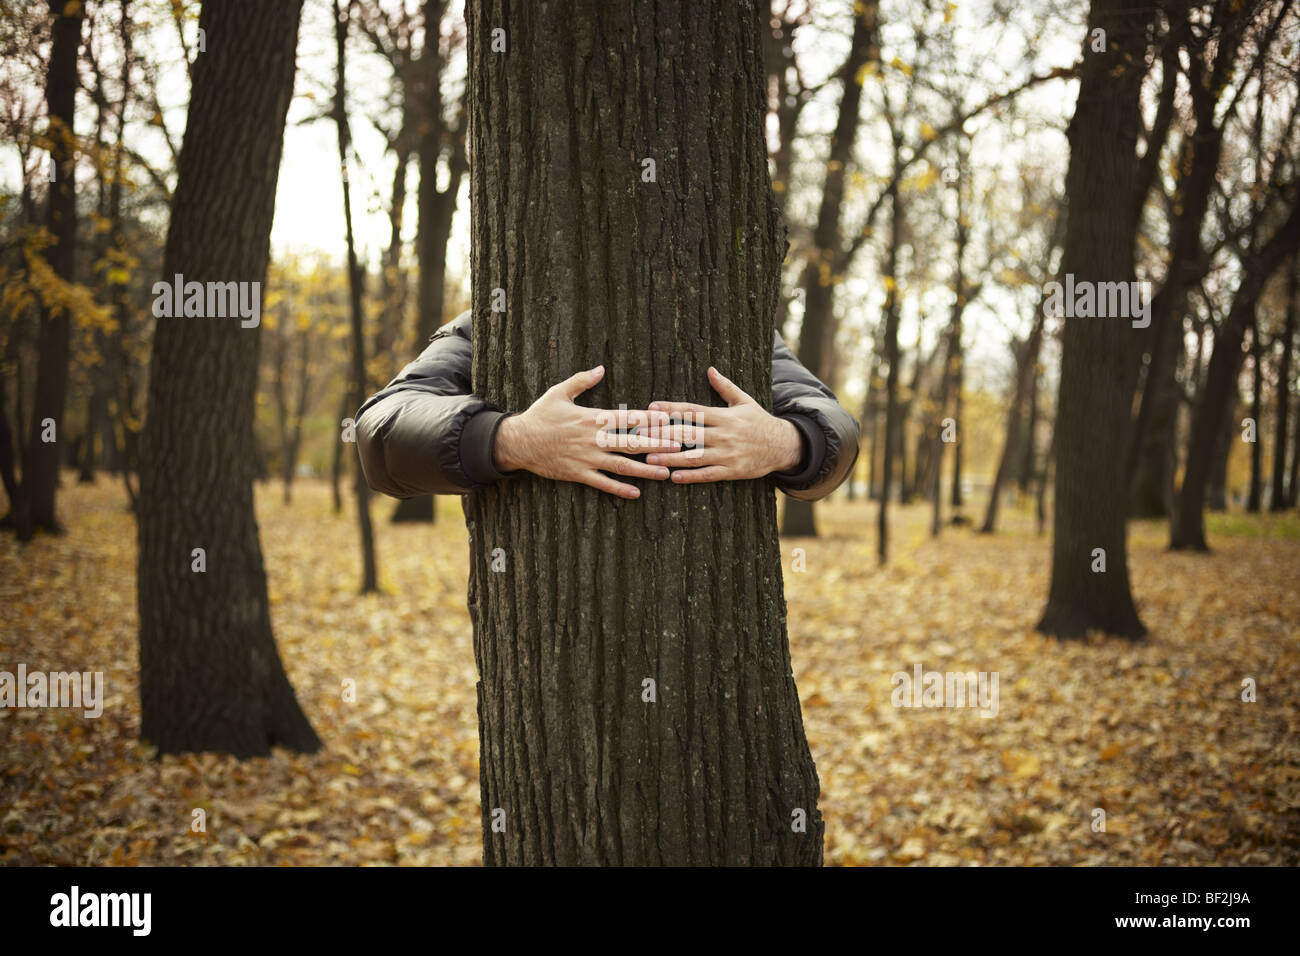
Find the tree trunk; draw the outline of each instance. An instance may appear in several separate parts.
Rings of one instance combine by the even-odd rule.
[[[965,215],[967,199],[969,139],[959,135],[956,148],[957,174],[952,183],[955,206],[955,247],[953,278],[953,295],[945,344],[943,364],[933,421],[934,460],[931,493],[932,514],[931,535],[937,537],[941,529],[942,466],[946,443],[944,425],[950,392],[956,391],[953,434],[954,454],[954,472],[951,492],[953,508],[961,507],[961,430],[963,382],[962,322],[970,291],[965,274],[965,259],[970,237],[970,224]]]
[[[1287,281],[1287,300],[1285,325],[1281,336],[1282,350],[1278,363],[1276,394],[1275,434],[1270,503],[1270,512],[1280,512],[1286,510],[1289,504],[1286,477],[1292,353],[1297,344],[1297,313],[1300,309],[1300,257],[1293,254],[1289,266]]]
[[[1036,493],[1036,526],[1037,534],[1041,536],[1046,531],[1046,490],[1049,479],[1049,473],[1054,467],[1056,448],[1056,430],[1054,424],[1047,454],[1043,462],[1042,470],[1039,475]]]
[[[486,864],[821,864],[822,841],[818,780],[803,729],[787,641],[774,491],[764,480],[691,485],[647,481],[634,502],[526,475],[465,497],[471,559],[470,599],[479,682],[483,840]],[[640,408],[665,397],[716,405],[705,370],[715,364],[751,395],[769,397],[772,342],[784,237],[769,185],[764,141],[760,9],[752,0],[722,6],[679,0],[637,5],[578,0],[562,6],[489,1],[468,6],[475,389],[502,408],[521,409],[564,376],[603,364],[608,371],[589,399],[595,406]],[[490,311],[491,292],[506,290],[506,313]]]
[[[919,330],[915,347],[916,355],[906,396],[900,403],[899,419],[900,423],[899,450],[902,476],[901,484],[902,504],[910,504],[914,496],[923,489],[920,483],[924,466],[924,450],[927,446],[924,424],[917,434],[912,469],[907,469],[907,425],[911,420],[923,377],[927,375],[936,355],[940,350],[936,347],[927,359],[923,354],[921,336]]]
[[[1038,631],[1062,638],[1082,637],[1090,628],[1133,639],[1146,634],[1132,599],[1127,564],[1124,453],[1132,397],[1126,362],[1133,339],[1129,318],[1074,318],[1064,318],[1061,377],[1057,424],[1054,535],[1050,592]],[[1085,45],[1076,110],[1067,132],[1072,149],[1065,188],[1069,206],[1060,274],[1086,282],[1133,282],[1135,235],[1131,217],[1125,214],[1137,191],[1140,174],[1135,142],[1141,125],[1140,98],[1147,31],[1155,12],[1150,4],[1133,5],[1127,0],[1092,0],[1088,28],[1106,30],[1106,51],[1097,53]]]
[[[1264,352],[1260,338],[1259,323],[1257,319],[1251,329],[1252,383],[1251,402],[1251,417],[1255,425],[1255,440],[1251,444],[1251,466],[1248,491],[1247,512],[1253,514],[1260,513],[1262,502],[1263,469],[1262,452],[1263,440],[1262,401],[1263,383],[1263,371],[1262,367]]]
[[[288,305],[287,300],[280,311],[273,337],[273,357],[271,363],[271,389],[275,407],[280,443],[280,462],[282,482],[282,502],[287,507],[291,502],[292,469],[289,450],[290,416],[287,388],[288,364]]]
[[[894,141],[895,167],[888,193],[891,217],[891,226],[885,256],[884,276],[886,295],[882,319],[884,327],[884,360],[888,366],[885,387],[884,459],[881,490],[877,519],[877,549],[879,563],[885,564],[888,554],[888,509],[892,486],[895,448],[901,445],[899,416],[898,387],[900,358],[898,341],[899,311],[897,296],[897,260],[900,241],[900,213],[896,183],[898,179],[897,160],[901,139],[895,134]]]
[[[1243,275],[1228,314],[1217,331],[1203,390],[1193,421],[1184,479],[1171,529],[1171,548],[1208,551],[1204,530],[1205,495],[1214,449],[1238,377],[1243,356],[1242,347],[1246,331],[1253,321],[1258,301],[1269,278],[1300,243],[1300,203],[1296,203],[1284,223],[1257,254],[1246,259],[1242,266]]]
[[[416,352],[422,350],[442,322],[446,277],[446,252],[462,179],[466,169],[463,120],[456,128],[449,129],[444,118],[440,83],[443,63],[439,53],[439,31],[445,0],[425,0],[424,78],[425,91],[420,122],[417,250],[418,256],[418,311],[416,327]],[[394,508],[391,522],[433,522],[436,518],[433,495],[402,499]],[[437,189],[439,160],[446,145],[448,155],[449,184],[442,192]]]
[[[1158,336],[1154,345],[1138,416],[1133,426],[1135,434],[1130,454],[1134,463],[1129,514],[1135,518],[1160,518],[1170,514],[1174,503],[1174,487],[1177,458],[1176,438],[1181,399],[1176,370],[1183,360],[1185,348],[1181,313],[1166,320],[1179,327]],[[1153,315],[1158,311],[1153,303]]]
[[[331,472],[332,513],[337,515],[341,514],[343,507],[342,497],[340,488],[343,468],[343,452],[344,442],[340,440],[334,443]],[[340,426],[347,421],[352,412],[357,406],[352,403],[352,391],[350,387],[344,391],[338,413],[338,419]]]
[[[960,318],[963,308],[964,284],[962,265],[963,257],[960,253],[961,244],[959,241],[959,254],[956,260],[955,281],[955,294],[949,328],[945,336],[943,351],[943,364],[936,396],[934,413],[929,440],[933,446],[930,458],[929,490],[932,509],[931,536],[936,537],[940,534],[942,523],[942,469],[945,447],[943,422],[953,381],[955,349],[959,347],[954,339],[960,335]],[[966,235],[965,226],[958,224],[959,236]],[[961,200],[959,191],[958,195],[959,209]]]
[[[1017,469],[1017,484],[1019,492],[1024,495],[1028,494],[1037,474],[1037,447],[1036,438],[1039,428],[1040,410],[1039,399],[1041,372],[1039,361],[1035,361],[1028,388],[1028,420],[1025,427],[1023,440],[1019,449],[1019,461]]]
[[[838,74],[843,87],[835,128],[832,133],[817,221],[813,231],[811,251],[799,281],[804,291],[804,314],[798,342],[798,359],[809,371],[833,386],[828,369],[835,333],[834,296],[841,256],[842,232],[841,220],[847,177],[859,124],[862,89],[860,73],[864,65],[880,56],[876,40],[878,0],[867,0],[857,5],[849,53]],[[781,532],[787,536],[816,535],[813,502],[790,499],[786,502]]]
[[[883,324],[878,324],[874,338],[869,369],[866,382],[861,417],[861,425],[868,448],[866,459],[866,499],[875,500],[879,497],[875,480],[877,472],[878,448],[878,393],[883,386],[879,374],[883,352]]]
[[[334,109],[342,184],[347,258],[351,337],[351,400],[348,407],[357,408],[364,402],[368,387],[365,365],[365,341],[363,319],[363,294],[364,274],[356,254],[350,199],[350,185],[347,174],[347,163],[351,140],[346,101],[346,42],[351,20],[351,0],[346,7],[340,7],[340,0],[333,0],[336,41],[336,84]],[[362,567],[361,594],[378,591],[374,538],[369,504],[370,490],[358,457],[353,460],[354,490],[357,506]]]
[[[66,309],[52,309],[42,304],[40,312],[37,373],[29,429],[29,441],[24,455],[20,503],[12,510],[21,520],[16,526],[20,538],[27,540],[36,529],[58,534],[63,530],[56,516],[56,499],[62,446],[56,438],[67,434],[64,418],[69,365],[71,317]],[[68,283],[75,281],[77,230],[75,187],[76,147],[74,120],[82,23],[82,5],[50,0],[52,43],[47,75],[46,98],[49,120],[50,160],[55,169],[55,182],[50,183],[46,225],[54,242],[43,254],[58,277]],[[54,422],[56,440],[45,441],[46,421]]]
[[[954,459],[951,482],[950,506],[958,512],[964,505],[963,479],[964,439],[964,352],[961,340],[963,332],[961,315],[956,315],[955,320],[955,327],[953,335],[953,376],[955,441],[952,442]]]
[[[1143,355],[1149,355],[1138,411],[1130,429],[1126,474],[1132,486],[1131,513],[1134,517],[1162,517],[1172,512],[1177,461],[1176,443],[1180,393],[1176,372],[1184,354],[1183,329],[1187,293],[1205,273],[1212,258],[1203,251],[1202,234],[1204,218],[1217,183],[1225,126],[1215,121],[1220,98],[1234,87],[1228,80],[1245,31],[1241,28],[1253,11],[1224,4],[1214,10],[1211,28],[1216,44],[1193,44],[1188,51],[1187,85],[1195,127],[1184,137],[1176,163],[1180,171],[1169,224],[1172,240],[1163,283],[1151,303],[1149,328],[1135,332],[1136,348],[1131,349],[1130,378],[1137,384]],[[1161,112],[1185,34],[1184,13],[1180,12],[1163,43],[1164,84],[1161,95]],[[1160,157],[1148,152],[1141,161],[1142,173],[1132,209],[1139,216]],[[1163,143],[1163,129],[1158,122],[1153,134]]]
[[[0,479],[9,502],[10,512],[4,519],[5,524],[0,526],[7,526],[12,520],[14,507],[19,496],[19,487],[15,467],[14,438],[8,414],[8,390],[5,371],[5,363],[0,363]]]
[[[1229,400],[1229,408],[1215,441],[1208,482],[1207,495],[1207,509],[1221,514],[1228,510],[1227,491],[1227,479],[1230,456],[1238,426],[1235,413],[1238,403],[1238,397],[1234,390]]]
[[[1287,507],[1295,507],[1300,505],[1300,405],[1292,412],[1293,432],[1291,442],[1291,452],[1287,490]]]
[[[407,299],[407,282],[402,267],[402,237],[403,213],[406,201],[406,180],[411,151],[407,144],[408,135],[404,127],[395,139],[394,150],[396,164],[389,202],[389,242],[383,255],[380,277],[381,310],[374,332],[374,355],[382,359],[385,371],[400,365],[395,359],[394,349],[403,325]],[[382,378],[372,384],[375,389],[382,387],[387,379]]]
[[[1300,506],[1300,407],[1297,407],[1293,416],[1293,430],[1287,497],[1289,507]]]
[[[79,484],[94,484],[96,469],[96,443],[103,430],[107,414],[107,399],[105,391],[105,334],[99,327],[87,331],[90,346],[96,361],[85,368],[88,388],[85,404],[85,437],[81,445],[78,480]],[[94,76],[92,95],[95,106],[94,160],[97,194],[96,215],[109,223],[109,191],[114,172],[108,161],[105,137],[109,109],[104,82],[104,72],[97,59],[91,56]],[[91,272],[94,281],[93,292],[96,301],[105,301],[110,277],[107,269],[99,265],[106,260],[110,242],[109,234],[96,229],[90,245]]]
[[[165,753],[220,750],[241,757],[268,755],[273,745],[314,752],[320,744],[299,705],[281,663],[272,634],[266,581],[254,510],[254,418],[260,326],[244,328],[239,318],[163,318],[157,321],[150,371],[148,414],[142,437],[139,515],[139,580],[141,735]],[[285,119],[292,92],[300,1],[267,4],[254,0],[208,0],[200,14],[208,48],[195,62],[190,105],[164,257],[165,282],[180,273],[186,281],[264,283]],[[197,571],[197,548],[205,549],[206,571]]]
[[[980,531],[983,535],[995,532],[1001,489],[1010,481],[1018,450],[1021,428],[1021,419],[1038,361],[1045,324],[1044,302],[1040,298],[1029,336],[1019,347],[1016,377],[1011,403],[1009,408],[1003,449],[990,494],[984,521]]]

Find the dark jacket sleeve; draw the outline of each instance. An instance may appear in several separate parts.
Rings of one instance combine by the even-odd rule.
[[[492,457],[494,433],[505,413],[472,393],[471,313],[467,311],[437,331],[423,352],[386,387],[367,400],[355,416],[357,442],[364,474],[372,489],[401,499],[430,493],[463,494],[507,477],[495,467]]]
[[[463,494],[509,477],[495,467],[492,457],[495,432],[506,413],[471,393],[472,351],[472,318],[468,311],[438,330],[424,351],[386,387],[366,401],[356,415],[357,443],[365,476],[372,489],[401,499],[430,493]],[[798,362],[779,335],[775,333],[772,360],[772,413],[790,420],[800,432],[805,453],[796,469],[771,475],[775,485],[793,497],[808,500],[823,498],[840,485],[850,472],[858,454],[858,426],[831,391]]]
[[[791,421],[800,432],[804,446],[804,456],[793,471],[775,473],[771,476],[778,487],[793,498],[815,501],[828,495],[851,474],[859,449],[859,427],[857,421],[841,406],[833,392],[800,363],[778,333],[774,333],[774,345],[772,363],[772,414]]]

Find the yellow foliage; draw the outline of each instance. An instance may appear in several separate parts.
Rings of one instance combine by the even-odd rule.
[[[117,327],[109,308],[95,302],[92,290],[79,283],[70,283],[58,276],[43,254],[55,241],[44,227],[28,227],[23,238],[23,258],[27,269],[14,271],[0,266],[0,304],[11,317],[37,305],[49,310],[52,315],[68,314],[79,328],[109,331]]]

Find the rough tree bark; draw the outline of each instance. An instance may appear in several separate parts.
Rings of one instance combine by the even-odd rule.
[[[1146,634],[1132,599],[1127,563],[1124,453],[1132,390],[1127,371],[1133,328],[1126,317],[1078,318],[1066,316],[1062,332],[1062,364],[1057,418],[1054,535],[1050,593],[1038,631],[1061,638],[1082,637],[1090,628],[1133,639]],[[1145,70],[1146,37],[1155,7],[1122,0],[1093,0],[1087,27],[1106,31],[1105,51],[1085,45],[1076,110],[1067,132],[1072,149],[1065,188],[1069,207],[1059,273],[1081,282],[1133,282],[1135,233],[1129,210],[1140,182],[1136,142],[1141,123],[1139,94]]]
[[[790,661],[773,488],[763,480],[697,485],[645,482],[639,500],[623,501],[580,485],[522,476],[465,498],[471,557],[470,599],[478,667],[483,837],[486,864],[820,864],[823,852],[817,776],[807,744]],[[784,238],[769,183],[762,129],[764,104],[760,5],[751,0],[721,6],[680,0],[634,5],[585,0],[539,5],[488,0],[468,7],[475,390],[503,408],[522,409],[557,380],[602,363],[607,370],[600,386],[582,398],[595,406],[640,408],[663,397],[716,405],[705,371],[713,363],[753,396],[769,396],[771,351]],[[505,292],[506,312],[490,310],[494,287]]]
[[[142,435],[138,540],[142,736],[165,753],[213,750],[245,757],[268,754],[273,744],[310,752],[320,743],[300,708],[281,663],[272,634],[266,581],[253,504],[254,445],[253,428],[260,327],[243,328],[238,318],[163,318],[157,322],[151,361],[147,422]],[[296,39],[302,0],[270,4],[255,0],[208,0],[200,14],[208,48],[195,62],[190,106],[164,256],[164,278],[182,274],[186,282],[264,282],[285,119],[293,88]],[[196,572],[196,547],[205,550],[206,572]]]

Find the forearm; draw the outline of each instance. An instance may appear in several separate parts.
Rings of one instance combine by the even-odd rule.
[[[829,494],[850,475],[858,455],[859,431],[858,422],[840,404],[832,391],[797,360],[778,334],[774,339],[772,401],[773,414],[790,421],[798,428],[804,440],[806,452],[800,468],[793,472],[773,475],[777,486],[790,496],[804,500],[816,500]]]
[[[798,428],[806,451],[797,469],[772,475],[776,486],[791,497],[803,500],[816,500],[826,497],[846,480],[851,473],[859,452],[859,433],[857,423],[847,411],[834,402],[813,404],[807,401],[799,403],[799,410],[787,409],[782,417]]]
[[[357,414],[356,425],[357,444],[363,471],[371,489],[401,499],[427,494],[462,494],[490,484],[505,476],[494,467],[491,452],[494,432],[504,416],[474,396],[441,396],[413,391],[400,391],[375,397]]]

